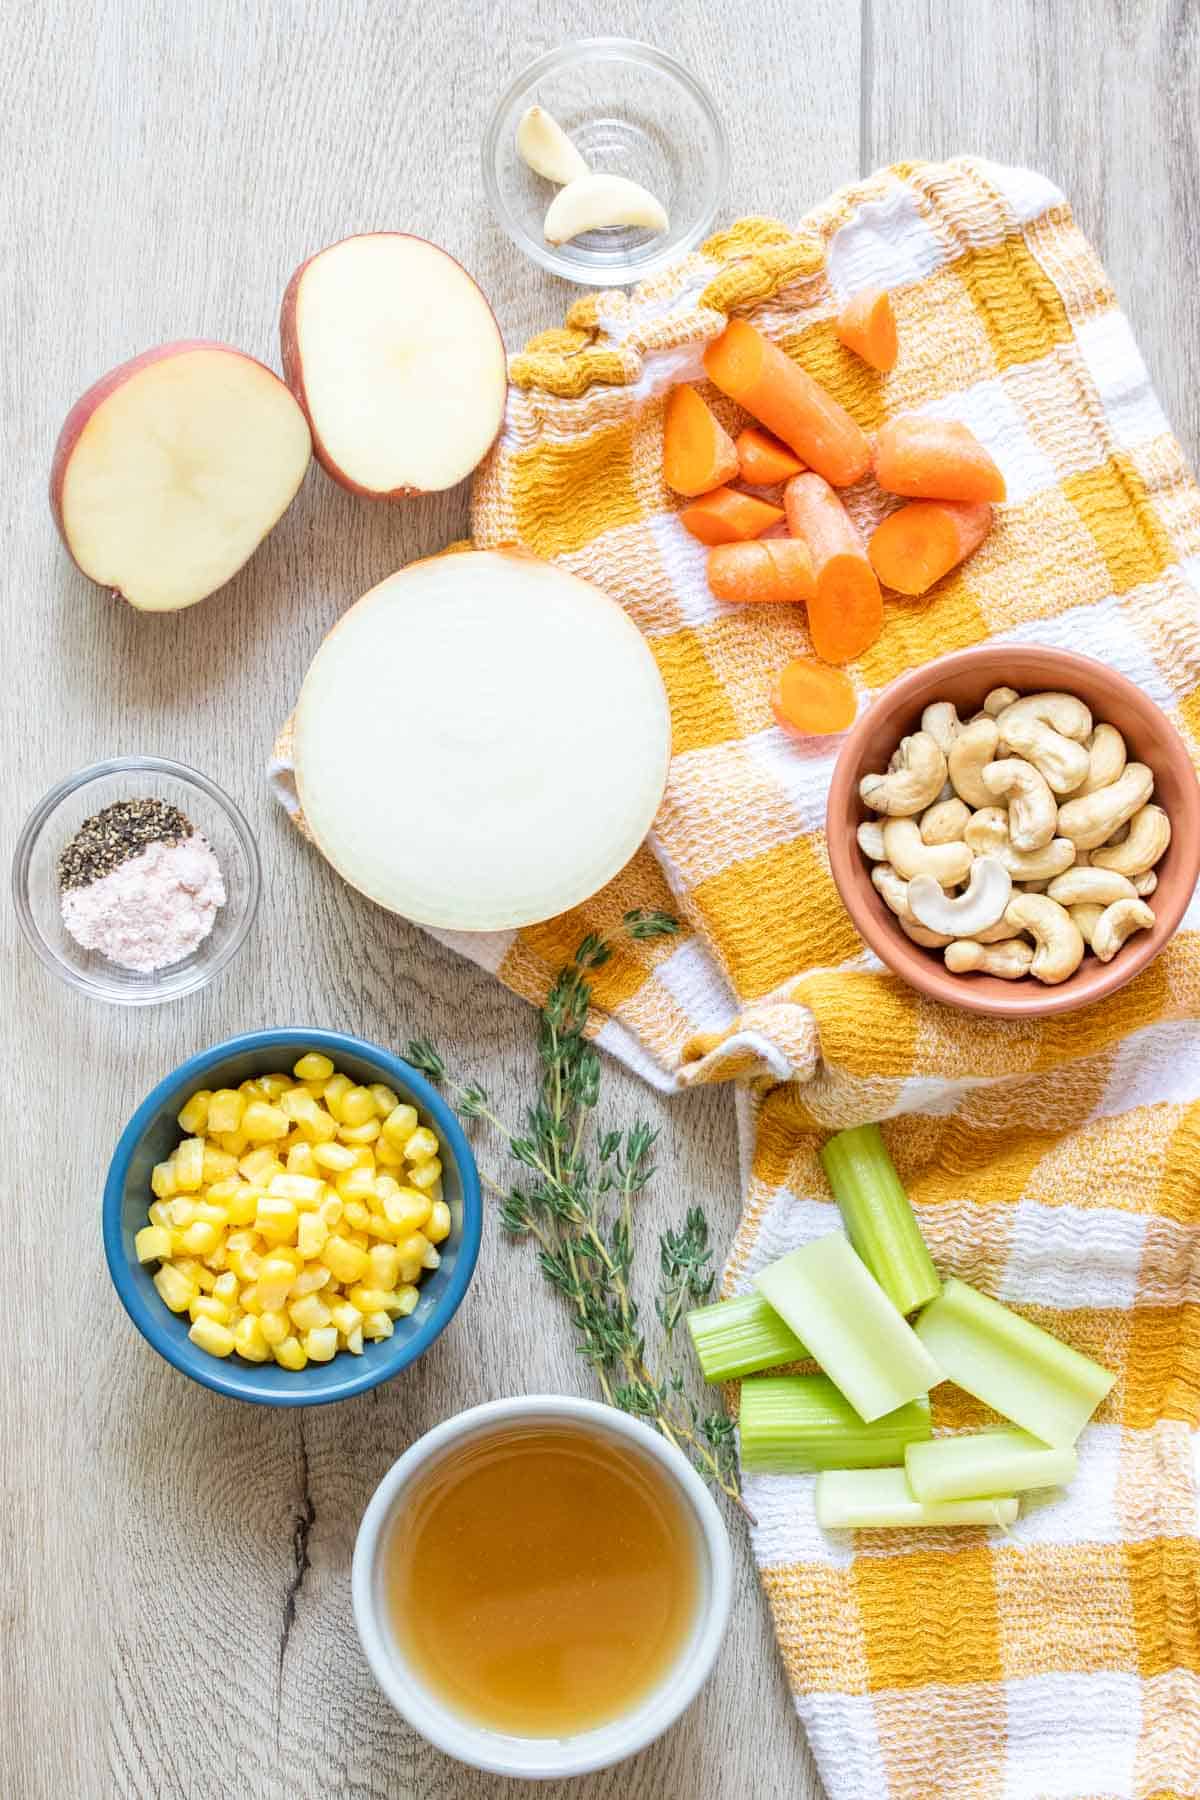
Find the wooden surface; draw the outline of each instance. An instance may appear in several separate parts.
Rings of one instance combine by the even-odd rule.
[[[6,1198],[0,1319],[0,1622],[0,1794],[11,1800],[101,1795],[482,1799],[524,1790],[462,1769],[429,1748],[384,1705],[359,1654],[349,1615],[348,1569],[356,1523],[375,1482],[412,1437],[462,1405],[519,1390],[587,1391],[564,1324],[524,1260],[488,1226],[477,1280],[437,1350],[389,1388],[338,1407],[280,1414],[218,1401],[164,1366],[126,1323],[104,1271],[98,1227],[101,1180],[120,1124],[159,1076],[192,1051],[240,1029],[296,1022],[347,1028],[395,1045],[423,1030],[515,1104],[531,1070],[529,1013],[491,980],[350,894],[292,835],[267,802],[261,768],[321,633],[374,580],[463,532],[464,492],[389,510],[351,499],[314,470],[282,526],[222,596],[178,617],[140,618],[87,586],[58,549],[43,496],[50,449],[66,406],[97,373],[148,344],[189,334],[224,338],[275,362],[277,302],[293,265],[327,240],[380,224],[429,234],[462,259],[490,293],[509,346],[559,319],[573,292],[522,261],[484,213],[477,150],[494,95],[534,55],[571,36],[616,31],[656,41],[692,67],[717,95],[731,138],[727,211],[773,211],[792,221],[829,189],[882,160],[969,150],[1039,166],[1064,185],[1107,260],[1171,415],[1194,459],[1200,437],[1200,313],[1194,276],[1200,8],[1167,0],[881,0],[684,4],[450,0],[427,10],[388,0],[116,0],[71,6],[35,3],[5,9],[0,64],[8,149],[0,237],[0,364],[7,457],[2,514],[8,655],[3,829],[6,854],[27,809],[55,778],[103,754],[152,750],[200,765],[247,807],[265,857],[265,899],[252,943],[213,990],[173,1007],[128,1013],[85,1002],[40,970],[4,914]],[[620,1770],[530,1792],[612,1800],[807,1800],[821,1789],[786,1695],[745,1545],[739,1541],[736,1616],[715,1677],[681,1726]],[[650,1227],[699,1197],[723,1239],[739,1205],[732,1097],[718,1091],[665,1106],[608,1066],[611,1105],[650,1113],[664,1132]]]

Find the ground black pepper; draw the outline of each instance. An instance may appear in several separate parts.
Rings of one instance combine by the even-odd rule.
[[[193,824],[178,808],[158,799],[135,799],[113,803],[85,821],[61,853],[58,864],[59,886],[64,891],[86,886],[107,875],[155,842],[185,842],[194,832]]]

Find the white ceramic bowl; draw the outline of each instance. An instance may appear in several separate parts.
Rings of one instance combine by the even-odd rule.
[[[560,1396],[527,1396],[496,1401],[472,1408],[439,1425],[413,1444],[383,1478],[367,1507],[356,1539],[352,1577],[353,1608],[360,1640],[377,1682],[396,1709],[435,1746],[474,1768],[527,1779],[547,1779],[574,1775],[606,1767],[638,1752],[673,1724],[695,1697],[711,1670],[727,1626],[732,1594],[732,1560],[727,1532],[715,1501],[683,1455],[642,1422],[596,1402]],[[635,1445],[658,1464],[695,1520],[699,1594],[692,1632],[671,1669],[659,1685],[626,1715],[601,1726],[566,1737],[536,1738],[503,1733],[472,1722],[450,1708],[421,1681],[404,1656],[389,1625],[384,1587],[383,1552],[389,1526],[415,1477],[467,1438],[513,1424],[562,1425]]]

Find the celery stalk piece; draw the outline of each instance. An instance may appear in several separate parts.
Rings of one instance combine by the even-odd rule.
[[[1015,1522],[1020,1504],[1015,1497],[993,1497],[945,1502],[921,1502],[912,1495],[903,1468],[828,1470],[817,1475],[815,1486],[816,1519],[823,1529],[978,1525],[1007,1526]]]
[[[1023,1430],[1000,1428],[924,1442],[913,1441],[905,1450],[905,1469],[913,1495],[923,1502],[941,1502],[1014,1493],[1062,1485],[1071,1480],[1077,1471],[1078,1457],[1074,1448],[1051,1448]]]
[[[940,1296],[923,1311],[916,1325],[917,1336],[954,1383],[1049,1446],[1071,1447],[1084,1426],[1117,1377],[1058,1339],[962,1281],[952,1278],[947,1281]]]
[[[870,1124],[840,1132],[825,1142],[820,1158],[853,1246],[900,1313],[908,1315],[932,1300],[940,1291],[940,1281],[919,1229],[909,1198],[898,1176],[877,1124]]]
[[[754,1293],[695,1309],[687,1315],[687,1325],[706,1381],[715,1382],[735,1379],[765,1369],[805,1359],[810,1353],[761,1295]]]
[[[934,1359],[864,1265],[844,1235],[836,1232],[802,1246],[762,1270],[756,1278],[757,1289],[795,1332],[801,1333],[809,1351],[865,1422],[871,1422],[925,1393],[944,1378]]]
[[[930,1407],[927,1398],[913,1400],[867,1425],[825,1375],[765,1376],[745,1383],[741,1389],[739,1429],[742,1468],[748,1472],[791,1473],[834,1468],[862,1468],[902,1464],[908,1447],[931,1437]]]

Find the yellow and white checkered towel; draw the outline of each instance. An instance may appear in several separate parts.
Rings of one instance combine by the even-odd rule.
[[[828,1129],[879,1118],[938,1268],[975,1282],[1121,1373],[1080,1444],[1080,1475],[1063,1497],[1027,1504],[1014,1530],[823,1535],[815,1526],[809,1478],[750,1477],[754,1546],[795,1700],[833,1800],[1159,1800],[1200,1794],[1200,1552],[1195,1445],[1200,1403],[1200,910],[1195,903],[1172,945],[1134,984],[1086,1012],[1041,1023],[989,1021],[922,1001],[867,952],[839,904],[821,830],[836,743],[797,744],[775,728],[767,704],[767,673],[808,647],[802,608],[719,606],[660,472],[664,398],[675,382],[702,378],[701,350],[735,308],[777,340],[869,428],[911,409],[966,421],[1004,469],[1010,498],[984,548],[921,602],[887,602],[884,635],[852,671],[865,702],[901,670],[987,638],[1065,646],[1112,663],[1161,704],[1200,760],[1200,500],[1104,273],[1057,190],[1036,174],[967,161],[897,166],[838,194],[793,232],[767,219],[746,220],[634,295],[589,295],[514,360],[506,426],[473,492],[473,538],[481,548],[515,540],[595,581],[624,604],[651,644],[671,696],[675,752],[666,796],[647,845],[608,890],[567,917],[511,935],[442,937],[533,1000],[587,930],[611,930],[630,906],[665,907],[686,922],[682,939],[627,945],[597,977],[597,1040],[663,1089],[736,1078],[747,1195],[723,1287],[740,1293],[764,1263],[837,1223],[816,1151]],[[831,324],[839,299],[865,284],[890,288],[899,326],[899,364],[882,378],[840,348]],[[944,1385],[932,1394],[938,1426],[974,1425],[984,1409]],[[846,502],[865,528],[878,507],[866,485]],[[740,424],[736,407],[705,390],[726,425]]]

